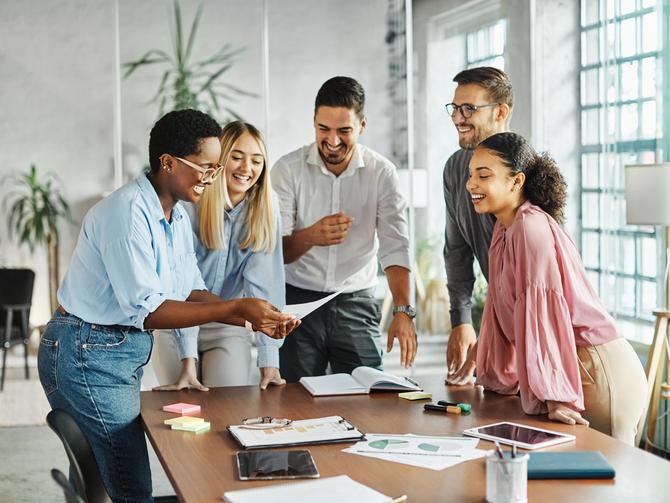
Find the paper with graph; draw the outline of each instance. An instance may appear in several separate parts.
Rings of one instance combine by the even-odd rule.
[[[285,426],[279,426],[260,429],[243,425],[234,425],[228,426],[229,432],[242,447],[249,449],[286,446],[354,441],[359,440],[364,436],[356,427],[340,416],[330,416],[328,417],[293,421]]]
[[[343,450],[344,452],[436,470],[440,470],[468,460],[480,458],[484,456],[487,451],[476,449],[478,442],[473,442],[467,437],[452,437],[407,435],[368,434],[365,440]]]

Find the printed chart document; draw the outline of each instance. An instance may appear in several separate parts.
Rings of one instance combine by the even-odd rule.
[[[342,451],[345,452],[435,470],[441,470],[468,460],[480,458],[486,455],[486,451],[475,448],[479,442],[472,442],[473,438],[461,437],[421,436],[409,434],[405,435],[367,434],[365,439]]]
[[[343,373],[320,376],[303,377],[298,381],[314,396],[369,394],[372,390],[395,391],[422,391],[421,387],[415,382],[406,377],[401,377],[369,367],[358,367],[350,374]]]
[[[346,502],[369,503],[388,503],[392,498],[351,479],[345,475],[312,481],[268,486],[243,490],[229,491],[223,494],[224,502],[233,503],[293,503],[300,502],[339,503]]]
[[[341,293],[343,292],[340,290],[325,297],[316,301],[306,303],[286,305],[283,311],[285,313],[294,315],[298,320],[303,318],[320,307]]]
[[[293,421],[286,426],[265,428],[241,425],[234,425],[228,426],[228,430],[238,443],[244,448],[251,449],[326,443],[356,441],[361,439],[365,436],[356,427],[340,416],[330,416],[319,418]]]

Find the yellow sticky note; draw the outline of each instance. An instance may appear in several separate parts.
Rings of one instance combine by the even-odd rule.
[[[399,393],[399,397],[407,400],[411,400],[432,399],[432,393],[426,392],[414,391],[416,392],[409,392]]]
[[[181,416],[179,417],[172,418],[164,421],[164,424],[169,425],[181,425],[195,423],[201,423],[205,420],[202,418],[190,416]]]
[[[171,425],[172,430],[185,431],[196,433],[203,433],[210,430],[211,426],[209,422],[200,422],[196,423],[176,424]]]

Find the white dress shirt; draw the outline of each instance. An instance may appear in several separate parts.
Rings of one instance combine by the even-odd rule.
[[[327,170],[319,154],[316,144],[312,143],[288,154],[278,160],[271,171],[273,187],[279,197],[281,210],[283,236],[290,235],[295,231],[308,227],[324,217],[341,211],[355,220],[342,244],[329,246],[314,246],[296,261],[286,265],[286,282],[299,288],[323,292],[342,290],[349,292],[374,286],[377,282],[377,254],[384,270],[390,266],[401,266],[409,269],[409,243],[406,211],[407,205],[399,189],[399,179],[394,166],[388,159],[358,143],[348,166],[338,177]]]

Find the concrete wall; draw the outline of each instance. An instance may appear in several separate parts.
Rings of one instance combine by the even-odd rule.
[[[71,203],[79,221],[91,205],[113,188],[114,2],[107,0],[45,0],[38,2],[3,0],[0,4],[0,152],[0,198],[4,199],[10,176],[25,171],[33,161],[40,169],[57,172],[61,180],[64,194]],[[388,105],[386,88],[387,62],[385,40],[387,0],[320,2],[309,0],[269,1],[270,93],[269,149],[272,160],[313,139],[312,115],[314,95],[323,81],[335,75],[350,75],[360,80],[367,92],[369,125],[361,141],[383,153],[390,151]],[[227,82],[262,95],[261,0],[180,0],[185,28],[189,26],[198,5],[202,2],[204,11],[194,55],[208,57],[225,42],[247,48],[228,74]],[[145,163],[149,130],[158,115],[157,106],[145,104],[157,89],[160,68],[142,70],[122,83],[122,133],[126,178],[133,178]],[[121,62],[135,59],[151,48],[171,49],[168,22],[172,17],[172,2],[151,0],[119,0]],[[33,302],[33,323],[45,322],[49,315],[46,274],[46,255],[42,249],[32,255],[9,239],[6,228],[6,208],[0,204],[0,266],[27,266],[36,270],[37,282]],[[233,107],[247,120],[264,128],[264,103],[262,98],[241,98]],[[64,230],[61,249],[61,273],[66,270],[78,233],[78,226]]]

